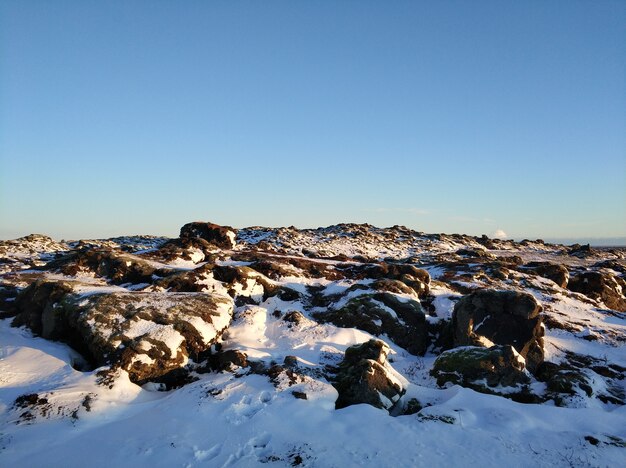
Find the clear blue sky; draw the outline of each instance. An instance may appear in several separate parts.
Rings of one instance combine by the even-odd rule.
[[[175,235],[184,222],[203,219],[239,227],[254,225],[314,227],[341,222],[367,222],[381,226],[401,224],[426,232],[493,233],[499,229],[516,238],[626,237],[626,4],[622,1],[287,1],[283,2],[129,1],[2,1],[0,10],[0,239],[41,231],[58,238],[102,237],[140,233]]]

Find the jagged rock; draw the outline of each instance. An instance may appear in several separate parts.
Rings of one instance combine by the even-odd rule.
[[[560,288],[566,288],[569,280],[569,271],[565,266],[547,262],[531,262],[523,266],[523,270],[531,271],[540,276],[551,280],[556,283]]]
[[[201,238],[223,249],[231,249],[235,247],[237,234],[234,228],[227,226],[222,226],[206,222],[191,222],[183,226],[180,231],[180,238],[192,238],[196,237]]]
[[[13,325],[27,325],[36,333],[45,338],[66,342],[80,352],[90,361],[98,366],[107,365],[119,366],[128,372],[132,381],[139,383],[157,379],[168,379],[167,374],[185,365],[190,357],[196,358],[207,350],[231,322],[233,309],[232,300],[223,296],[194,293],[94,293],[82,295],[75,291],[77,284],[68,282],[39,281],[25,289],[18,299],[18,312]]]
[[[346,305],[338,309],[313,314],[316,319],[323,322],[330,322],[337,326],[347,328],[357,328],[377,336],[386,335],[395,343],[413,354],[423,355],[428,347],[428,330],[424,312],[419,302],[413,300],[401,298],[390,293],[381,293],[361,295],[348,301]]]
[[[382,340],[371,340],[367,342],[346,349],[344,360],[340,363],[338,372],[333,383],[339,394],[336,404],[337,410],[351,405],[365,403],[380,408],[391,410],[405,392],[404,385],[386,361],[390,349]]]
[[[592,299],[602,301],[608,308],[622,312],[626,312],[626,282],[621,278],[605,272],[593,271],[587,271],[571,277],[568,288],[572,291],[581,293]]]
[[[436,360],[430,374],[436,378],[438,386],[443,386],[448,382],[470,388],[483,393],[494,393],[494,387],[508,387],[529,383],[530,379],[524,371],[525,367],[524,359],[518,354],[512,346],[504,346],[496,345],[488,348],[469,346],[457,348],[443,352]]]
[[[526,366],[532,373],[543,359],[543,338],[544,331],[540,314],[541,307],[534,297],[530,294],[511,291],[479,290],[468,295],[459,300],[454,308],[452,321],[453,333],[453,341],[455,346],[481,346],[490,347],[495,344],[513,346],[526,361]]]

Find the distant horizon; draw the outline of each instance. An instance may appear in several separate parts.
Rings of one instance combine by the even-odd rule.
[[[496,239],[500,238],[517,242],[528,240],[532,241],[541,240],[547,243],[554,244],[568,245],[579,244],[583,245],[588,244],[594,247],[626,247],[626,236],[608,237],[558,237],[554,238],[546,237],[530,237],[526,236],[506,237],[496,237],[488,233],[477,234],[461,232],[430,232],[408,226],[404,226],[416,232],[422,232],[426,234],[444,234],[451,235],[458,234],[479,237],[486,234],[490,239]],[[182,225],[173,230],[169,229],[167,233],[159,232],[137,232],[115,233],[111,235],[100,235],[74,236],[55,235],[47,232],[32,232],[16,235],[8,235],[0,229],[0,241],[17,239],[23,237],[33,234],[45,235],[57,241],[75,241],[89,239],[107,239],[119,237],[126,237],[146,235],[159,237],[176,238]],[[335,223],[322,226],[306,227],[301,227],[294,225],[272,226],[260,225],[237,226],[226,224],[220,225],[230,226],[238,230],[256,227],[275,229],[293,226],[300,230],[309,229],[325,228],[339,224],[369,224],[380,229],[391,228],[399,223],[387,226],[378,226],[372,223],[356,223],[347,221],[343,223]]]

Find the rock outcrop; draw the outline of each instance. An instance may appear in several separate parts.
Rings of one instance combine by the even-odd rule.
[[[87,294],[80,294],[78,283],[66,282],[38,281],[24,290],[17,299],[18,314],[14,320],[14,325],[27,325],[35,332],[45,338],[66,342],[80,352],[96,366],[109,365],[120,367],[128,372],[132,381],[142,384],[150,380],[158,380],[187,364],[189,357],[196,358],[205,353],[231,322],[233,309],[232,300],[228,297],[198,293],[97,292],[92,290]]]
[[[425,315],[419,302],[409,299],[402,298],[387,292],[372,294],[365,294],[349,300],[344,306],[340,308],[313,314],[316,319],[323,322],[330,322],[337,326],[347,328],[357,328],[377,336],[386,335],[398,345],[415,355],[423,355],[428,347],[428,331]]]
[[[333,383],[339,394],[336,404],[337,409],[361,403],[369,404],[378,408],[391,410],[405,392],[403,379],[386,363],[390,349],[382,340],[371,340],[367,342],[346,349],[344,360],[339,364],[339,370]]]
[[[180,238],[200,238],[205,240],[212,244],[224,249],[231,249],[235,247],[237,234],[234,228],[227,226],[222,226],[207,222],[192,222],[184,225],[180,231]]]
[[[571,279],[568,288],[572,291],[581,293],[590,298],[602,302],[609,308],[626,313],[626,281],[619,277],[608,273],[597,271],[587,271],[574,276]]]
[[[497,387],[513,387],[531,382],[529,376],[524,372],[525,366],[525,361],[515,350],[512,346],[502,346],[497,345],[487,348],[470,346],[457,348],[443,352],[435,361],[431,374],[436,378],[438,386],[444,386],[448,383],[456,384],[485,393],[495,393]]]
[[[562,288],[566,288],[569,280],[569,271],[565,266],[547,262],[531,262],[523,266],[522,270],[533,272],[540,276],[551,280]]]
[[[494,345],[511,345],[526,361],[526,366],[532,373],[544,358],[543,343],[543,337],[544,331],[540,314],[542,308],[531,294],[512,291],[480,290],[468,295],[459,300],[454,308],[452,321],[454,346],[479,346],[490,347]]]

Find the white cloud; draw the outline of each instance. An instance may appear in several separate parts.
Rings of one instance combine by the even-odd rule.
[[[492,238],[503,239],[507,239],[508,237],[507,233],[505,231],[501,229],[497,229],[496,231],[492,233]]]

